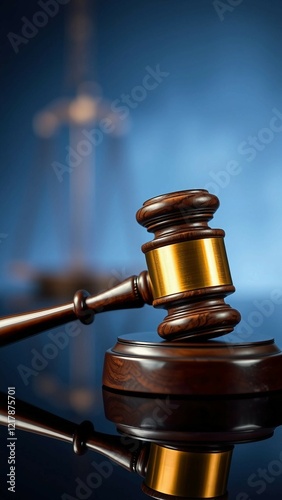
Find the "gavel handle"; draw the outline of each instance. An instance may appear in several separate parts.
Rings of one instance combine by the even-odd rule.
[[[4,346],[23,339],[49,329],[54,328],[74,320],[78,319],[85,324],[90,324],[94,320],[95,314],[113,310],[141,307],[146,303],[151,304],[153,299],[151,289],[150,279],[147,271],[143,271],[137,276],[132,276],[121,283],[110,289],[94,296],[90,296],[88,292],[81,290],[77,291],[74,296],[73,302],[58,306],[6,317],[0,319],[0,346]]]

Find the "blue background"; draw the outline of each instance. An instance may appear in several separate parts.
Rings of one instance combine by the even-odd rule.
[[[95,37],[90,41],[88,78],[95,79],[101,87],[103,97],[112,103],[124,94],[131,94],[147,74],[146,66],[169,73],[156,88],[147,92],[147,96],[133,108],[128,107],[130,125],[128,133],[117,140],[120,153],[120,161],[113,161],[114,139],[107,135],[96,149],[92,194],[85,202],[91,223],[84,220],[82,226],[90,238],[84,248],[86,266],[109,270],[116,273],[139,272],[144,266],[144,258],[139,248],[149,237],[135,221],[135,213],[146,199],[170,191],[205,187],[219,196],[222,205],[212,221],[213,227],[222,227],[227,232],[226,243],[234,283],[241,292],[270,289],[280,285],[281,277],[281,139],[282,131],[262,132],[270,126],[274,108],[282,113],[281,78],[281,2],[270,2],[246,0],[227,10],[217,11],[212,1],[170,1],[110,2],[97,2],[92,14],[95,21]],[[54,160],[65,164],[69,138],[65,127],[50,141],[42,141],[35,135],[32,124],[35,114],[57,98],[75,95],[74,86],[68,84],[68,49],[65,30],[70,3],[60,6],[59,12],[26,43],[19,44],[17,55],[6,35],[11,32],[21,35],[23,15],[30,20],[40,9],[36,2],[23,3],[17,2],[2,7],[2,67],[1,172],[0,257],[2,286],[18,285],[13,269],[14,261],[21,260],[36,269],[62,270],[69,257],[69,234],[71,222],[67,209],[70,174],[65,173],[60,184],[52,166]],[[259,134],[258,147],[247,153],[247,142]],[[232,173],[227,172],[231,161],[236,163]],[[282,115],[276,119],[276,127],[282,125]],[[244,140],[243,154],[239,149]],[[84,127],[90,131],[94,125]]]
[[[128,107],[128,132],[119,138],[104,134],[93,161],[93,178],[89,181],[90,196],[85,196],[85,219],[81,221],[85,270],[107,272],[109,284],[144,269],[145,263],[140,246],[151,237],[135,222],[135,213],[147,198],[176,190],[205,188],[219,196],[221,206],[210,225],[226,230],[226,247],[236,292],[227,302],[241,310],[243,320],[232,338],[253,341],[259,333],[263,338],[274,337],[281,348],[281,257],[282,249],[281,226],[282,200],[281,192],[282,124],[282,72],[281,57],[282,35],[282,3],[278,1],[247,0],[222,2],[230,8],[219,13],[212,0],[147,0],[131,1],[97,0],[91,9],[95,22],[95,35],[89,43],[88,71],[87,78],[98,82],[103,97],[110,105],[125,94],[134,95],[150,68],[170,73],[134,107]],[[58,98],[76,96],[76,88],[70,74],[69,51],[66,35],[66,27],[72,0],[59,7],[57,14],[26,43],[19,44],[17,55],[7,36],[11,32],[20,35],[23,28],[22,16],[30,20],[41,9],[36,1],[4,3],[1,7],[1,111],[0,261],[1,315],[39,307],[43,304],[39,295],[27,296],[33,290],[31,277],[41,272],[60,273],[71,268],[72,249],[70,234],[73,222],[69,210],[70,179],[80,171],[65,173],[60,183],[52,165],[55,161],[66,165],[67,148],[70,144],[67,127],[63,126],[51,140],[40,139],[34,132],[33,122],[36,114]],[[34,352],[45,353],[50,341],[49,332],[1,349],[1,391],[15,385],[17,397],[77,422],[87,418],[94,421],[99,431],[114,432],[114,426],[104,420],[101,392],[101,376],[105,349],[112,347],[118,334],[155,329],[165,313],[148,307],[143,310],[98,315],[92,327],[80,326],[81,334],[25,384],[19,372],[19,365],[31,367]],[[51,441],[43,437],[19,435],[18,471],[18,491],[28,491],[30,498],[60,498],[63,492],[75,493],[74,478],[87,476],[93,454],[80,459],[72,456],[68,445]],[[247,477],[279,456],[281,445],[276,433],[273,441],[236,447],[229,482],[231,500],[237,500],[240,491],[247,491],[252,499],[256,493],[247,486]],[[95,492],[95,498],[112,498],[114,489],[117,498],[145,498],[140,491],[140,480],[116,467],[113,477]],[[281,496],[281,475],[260,498],[279,500]],[[64,326],[52,332],[66,332]],[[94,124],[83,127],[90,131]]]

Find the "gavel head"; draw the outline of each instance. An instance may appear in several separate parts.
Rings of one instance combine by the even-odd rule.
[[[211,229],[208,225],[219,205],[219,199],[205,190],[187,190],[161,195],[146,201],[136,215],[137,221],[155,235],[153,240],[143,245],[141,250],[145,253],[153,297],[153,306],[167,309],[168,314],[158,328],[158,332],[161,337],[171,340],[186,338],[190,340],[206,339],[223,335],[232,331],[235,326],[240,320],[240,313],[224,302],[225,297],[235,291],[231,277],[223,239],[225,234],[222,229]]]

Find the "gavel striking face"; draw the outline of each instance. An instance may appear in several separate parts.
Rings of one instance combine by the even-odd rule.
[[[155,235],[154,239],[141,247],[147,260],[148,271],[144,271],[138,276],[133,276],[111,289],[95,296],[91,296],[85,291],[76,292],[73,303],[33,312],[4,318],[0,320],[0,345],[5,345],[78,318],[85,324],[91,323],[96,313],[117,309],[141,307],[146,303],[167,310],[168,314],[158,328],[158,332],[161,337],[168,340],[186,339],[191,340],[201,340],[217,337],[231,332],[240,319],[240,313],[225,303],[225,297],[235,291],[230,274],[224,243],[224,231],[220,229],[211,229],[208,225],[219,205],[218,198],[205,190],[186,190],[159,196],[148,200],[137,213],[137,221]]]

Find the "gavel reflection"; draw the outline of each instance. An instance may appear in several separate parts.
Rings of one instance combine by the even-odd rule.
[[[17,431],[23,430],[70,443],[75,453],[80,455],[89,450],[97,452],[129,471],[137,474],[143,478],[142,491],[150,497],[165,500],[180,498],[193,500],[198,499],[218,498],[227,500],[227,487],[234,445],[248,443],[270,438],[273,434],[276,427],[282,424],[282,392],[271,393],[263,397],[254,396],[246,397],[207,398],[203,397],[190,398],[169,396],[152,398],[152,394],[140,395],[113,392],[103,388],[105,416],[115,424],[122,436],[113,435],[97,432],[90,421],[84,421],[79,425],[17,399],[16,404],[17,417],[16,422]],[[0,425],[7,425],[7,395],[0,392]],[[158,404],[163,406],[169,401],[173,409],[165,418],[154,418]]]
[[[141,247],[146,257],[148,271],[144,271],[138,276],[133,276],[111,289],[94,296],[82,290],[75,292],[73,303],[3,318],[0,321],[0,345],[6,345],[73,320],[78,319],[87,325],[93,321],[95,314],[112,310],[141,307],[145,304],[152,304],[155,308],[165,308],[168,314],[158,328],[159,335],[164,339],[173,340],[181,339],[198,340],[213,338],[229,333],[240,320],[240,313],[225,303],[225,297],[235,291],[230,274],[224,243],[224,231],[220,229],[211,229],[207,224],[220,204],[217,197],[204,190],[189,190],[162,195],[148,200],[137,213],[137,221],[155,235],[154,239]]]

